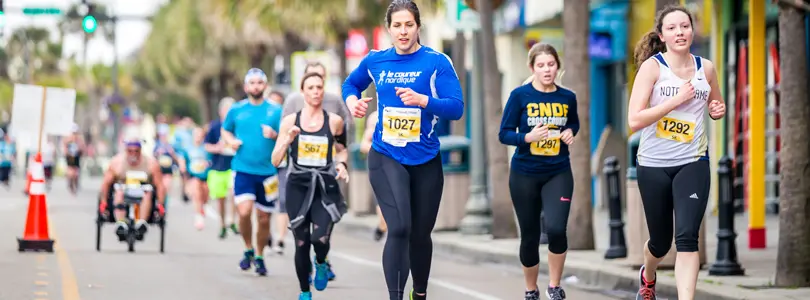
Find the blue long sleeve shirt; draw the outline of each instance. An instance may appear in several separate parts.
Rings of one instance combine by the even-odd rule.
[[[579,126],[576,95],[570,90],[557,86],[557,90],[549,93],[540,92],[529,83],[516,88],[512,91],[504,109],[499,135],[500,142],[507,145],[517,146],[511,165],[512,170],[527,175],[542,176],[558,173],[570,168],[568,145],[562,142],[559,137],[560,133],[569,128],[575,136],[578,132]],[[549,124],[549,137],[544,141],[525,143],[525,136],[538,124]]]
[[[416,52],[409,54],[398,54],[393,47],[385,50],[370,52],[351,73],[343,83],[342,94],[344,100],[353,95],[361,99],[361,93],[373,82],[376,86],[378,98],[378,121],[374,131],[372,146],[374,150],[391,158],[404,165],[419,165],[429,161],[439,154],[439,140],[435,128],[439,118],[454,120],[460,119],[464,111],[464,105],[461,87],[449,56],[422,45]],[[396,88],[411,88],[414,92],[428,96],[428,102],[425,108],[404,105],[400,97],[396,95]]]

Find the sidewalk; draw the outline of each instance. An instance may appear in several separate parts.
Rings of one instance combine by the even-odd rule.
[[[736,242],[740,265],[745,269],[745,275],[724,277],[708,276],[708,269],[715,260],[717,240],[716,236],[718,217],[710,216],[705,220],[707,227],[707,261],[700,273],[695,299],[705,300],[758,299],[810,299],[810,288],[800,289],[778,289],[771,287],[775,271],[778,236],[778,217],[769,215],[767,219],[767,249],[754,250],[748,249],[747,223],[747,215],[737,215],[735,229],[738,235]],[[568,282],[572,280],[577,284],[614,290],[636,291],[638,287],[638,269],[632,268],[625,259],[605,260],[603,255],[609,244],[608,211],[595,211],[594,223],[597,251],[569,251],[563,278]],[[473,235],[465,235],[455,232],[433,232],[434,250],[439,253],[478,263],[495,263],[515,266],[517,271],[520,266],[518,258],[519,239],[493,240],[491,236]],[[355,216],[348,213],[338,226],[371,237],[371,233],[377,222],[376,216]],[[659,270],[657,289],[660,295],[672,299],[676,299],[677,290],[675,284],[674,272],[670,270]],[[547,272],[545,261],[547,250],[546,245],[541,245],[541,272]]]

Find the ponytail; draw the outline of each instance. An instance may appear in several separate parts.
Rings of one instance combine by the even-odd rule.
[[[640,40],[636,45],[634,51],[634,61],[638,70],[642,63],[654,55],[659,52],[666,52],[666,46],[664,42],[660,40],[660,38],[655,30],[648,33],[640,39]]]

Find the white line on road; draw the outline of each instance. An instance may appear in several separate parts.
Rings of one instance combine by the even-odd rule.
[[[430,283],[476,299],[485,300],[501,300],[503,299],[479,292],[439,279],[432,278],[428,280]],[[380,263],[368,260],[342,252],[330,251],[329,253],[329,257],[335,257],[349,261],[361,265],[378,269],[382,271],[382,267]]]

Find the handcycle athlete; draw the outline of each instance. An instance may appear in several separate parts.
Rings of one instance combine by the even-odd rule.
[[[100,210],[103,215],[107,213],[106,205],[109,201],[108,197],[113,196],[112,202],[116,227],[116,234],[121,242],[126,240],[130,232],[130,226],[134,226],[135,239],[142,240],[147,230],[147,222],[153,212],[152,203],[156,204],[156,211],[161,218],[165,213],[164,205],[166,192],[161,178],[162,174],[158,162],[154,158],[142,154],[142,145],[140,140],[127,140],[125,144],[125,153],[120,153],[113,157],[103,179],[101,190],[101,199]],[[127,216],[129,205],[137,204],[138,208],[134,220],[130,220]],[[110,188],[114,188],[111,194]],[[157,197],[153,197],[156,191]]]

